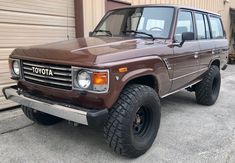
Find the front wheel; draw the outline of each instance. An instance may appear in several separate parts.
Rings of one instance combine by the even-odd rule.
[[[195,86],[195,92],[197,103],[204,105],[213,105],[216,101],[218,97],[220,91],[221,79],[220,70],[218,66],[212,65],[208,71],[208,72],[202,81]]]
[[[154,141],[159,129],[161,113],[160,112],[160,101],[157,94],[155,90],[147,86],[141,85],[129,85],[124,89],[116,103],[110,111],[108,118],[104,126],[104,135],[109,146],[117,153],[128,157],[135,158],[145,153],[151,146]]]

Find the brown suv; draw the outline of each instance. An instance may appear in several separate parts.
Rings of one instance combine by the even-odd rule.
[[[160,99],[186,88],[190,91],[195,91],[197,104],[210,105],[215,103],[219,94],[221,81],[220,70],[226,68],[228,49],[228,44],[220,16],[214,13],[202,10],[177,6],[151,5],[153,6],[137,6],[112,10],[108,12],[88,38],[82,38],[44,45],[16,49],[10,56],[9,63],[13,79],[18,80],[17,86],[2,89],[6,98],[22,105],[22,110],[29,119],[44,125],[50,125],[65,119],[71,122],[94,126],[104,125],[104,135],[108,144],[115,152],[128,157],[138,157],[147,151],[153,143],[159,129],[161,113],[160,108]]]

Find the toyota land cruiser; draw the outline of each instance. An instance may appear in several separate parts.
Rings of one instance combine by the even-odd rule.
[[[154,141],[159,129],[161,114],[160,99],[183,89],[195,92],[197,104],[213,105],[218,98],[221,82],[220,69],[225,69],[228,55],[228,42],[226,38],[220,15],[203,10],[178,6],[154,5],[146,5],[144,6],[136,6],[112,10],[107,13],[88,38],[81,38],[44,45],[15,49],[10,56],[9,63],[12,79],[17,80],[17,85],[2,89],[5,97],[20,104],[24,113],[29,119],[44,125],[52,125],[64,119],[76,123],[92,126],[104,125],[104,136],[109,146],[117,153],[129,157],[137,157],[145,153],[151,146]]]

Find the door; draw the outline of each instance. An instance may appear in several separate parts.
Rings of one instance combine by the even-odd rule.
[[[195,14],[195,18],[197,33],[197,38],[199,42],[200,52],[199,51],[200,65],[200,71],[198,72],[198,76],[199,76],[205,72],[208,68],[208,64],[210,63],[212,56],[212,54],[215,48],[215,42],[212,40],[210,32],[209,23],[207,14],[200,13],[196,12]]]
[[[174,54],[172,60],[171,58],[171,63],[173,63],[173,68],[174,70],[172,82],[172,86],[171,91],[175,91],[176,90],[184,87],[188,85],[188,83],[193,82],[196,78],[197,77],[196,73],[198,72],[199,68],[199,44],[197,40],[194,40],[190,41],[186,41],[183,45],[182,47],[174,47]],[[180,9],[178,16],[177,24],[176,26],[175,39],[178,43],[182,41],[182,33],[185,32],[195,32],[195,29],[193,21],[193,16],[191,11],[181,10]]]
[[[235,58],[235,10],[231,8],[230,9],[230,17],[231,27],[230,25],[231,29],[229,35],[228,35],[230,39],[229,41],[230,51],[229,50],[230,57]]]
[[[215,48],[212,53],[213,56],[211,57],[220,59],[220,64],[222,68],[227,62],[228,44],[228,42],[225,36],[225,32],[222,23],[221,18],[219,16],[211,15],[210,14],[209,18],[211,26],[211,29],[212,37],[215,43]]]

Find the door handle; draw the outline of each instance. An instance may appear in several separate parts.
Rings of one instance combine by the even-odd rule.
[[[212,55],[215,55],[216,54],[216,50],[214,49],[212,49]]]
[[[195,52],[194,54],[194,58],[197,59],[198,59],[199,55],[199,52]]]

